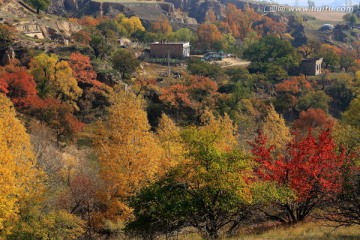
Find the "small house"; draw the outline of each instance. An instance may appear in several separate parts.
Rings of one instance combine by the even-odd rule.
[[[190,56],[190,43],[188,42],[170,42],[160,41],[162,42],[157,42],[151,43],[150,48],[150,56],[154,58],[186,58]]]
[[[323,60],[323,58],[308,58],[310,59],[306,59],[302,60],[302,61],[299,68],[299,72],[307,76],[315,76],[321,74],[321,67]]]

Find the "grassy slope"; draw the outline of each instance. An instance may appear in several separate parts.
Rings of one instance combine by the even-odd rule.
[[[265,239],[288,240],[310,240],[308,239],[317,240],[352,240],[360,240],[360,226],[344,227],[336,228],[327,226],[322,222],[310,222],[288,227],[278,227],[277,229],[273,229],[257,235],[240,236],[232,240],[261,240]]]
[[[282,226],[268,230],[262,232],[257,234],[240,234],[236,237],[228,239],[226,240],[360,240],[360,226],[343,227],[335,228],[327,225],[323,222],[306,222],[308,223],[303,223],[292,226]],[[179,236],[178,240],[203,240],[200,236],[196,234],[191,234],[187,235]]]

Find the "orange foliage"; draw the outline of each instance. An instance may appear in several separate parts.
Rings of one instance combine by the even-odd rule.
[[[275,86],[276,92],[286,92],[294,94],[300,93],[302,90],[303,89],[310,89],[312,88],[310,83],[306,80],[304,76],[299,76],[295,77],[292,77],[288,80],[284,80],[284,81],[280,83]]]
[[[171,106],[177,108],[190,108],[194,110],[198,111],[202,109],[206,106],[210,106],[214,104],[215,99],[214,97],[218,88],[217,83],[213,81],[208,77],[194,76],[190,76],[186,84],[176,84],[166,89],[163,89],[162,94],[160,97],[161,100],[167,103]]]
[[[286,31],[286,27],[284,23],[280,22],[277,22],[270,18],[266,16],[263,16],[262,19],[262,24],[261,24],[257,26],[256,27],[257,32],[263,36],[268,35],[279,35],[285,32]]]
[[[96,79],[97,74],[96,73],[93,69],[88,56],[83,55],[79,53],[72,53],[69,60],[70,66],[73,71],[74,76],[78,81],[80,83],[90,83],[92,84]]]
[[[207,11],[205,18],[205,22],[209,22],[212,23],[216,21],[217,19],[217,18],[214,11],[211,9]]]
[[[81,31],[73,33],[71,36],[73,40],[74,40],[78,43],[85,45],[88,45],[91,40],[91,37],[89,32],[82,30]]]
[[[296,120],[293,125],[293,128],[298,131],[302,131],[304,132],[311,128],[312,129],[318,129],[323,130],[332,129],[336,121],[329,116],[321,109],[315,109],[311,108],[306,111],[302,111],[300,114],[299,119]]]
[[[222,40],[222,35],[218,28],[215,24],[209,23],[204,23],[200,25],[199,26],[197,32],[197,33],[199,40],[200,43],[208,48],[213,44],[217,42]]]
[[[99,24],[102,20],[103,19],[98,18],[94,18],[90,16],[85,16],[79,19],[77,19],[77,23],[84,26],[88,26],[93,27]]]
[[[58,141],[65,138],[74,138],[75,134],[82,130],[85,124],[81,122],[73,115],[74,109],[70,106],[66,104],[62,103],[58,100],[50,98],[44,99],[44,100],[39,98],[32,103],[32,107],[30,110],[31,115],[50,126],[55,132]]]
[[[292,77],[288,80],[285,80],[275,86],[275,90],[279,99],[281,99],[281,102],[288,105],[293,107],[294,106],[298,103],[298,98],[301,94],[307,90],[310,90],[312,87],[310,83],[306,80],[304,76],[298,76],[296,77]]]
[[[224,21],[223,26],[228,26],[228,28],[234,37],[237,38],[244,39],[247,35],[247,34],[253,30],[255,30],[258,34],[263,36],[271,34],[274,35],[278,35],[285,32],[286,29],[284,24],[280,22],[275,21],[267,16],[263,16],[260,14],[254,11],[254,9],[249,7],[250,6],[245,6],[244,10],[239,9],[233,4],[228,4],[226,8],[225,15],[226,16]]]
[[[340,56],[343,52],[344,51],[340,48],[333,45],[327,44],[322,44],[321,47],[322,50],[326,52],[326,51],[330,51],[335,53],[336,55]]]
[[[153,32],[167,34],[172,32],[172,27],[167,18],[168,17],[162,16],[161,16],[158,21],[156,21],[151,24],[151,28]]]

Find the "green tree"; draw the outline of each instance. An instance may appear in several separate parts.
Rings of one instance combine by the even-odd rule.
[[[172,33],[174,39],[178,41],[189,41],[193,40],[194,36],[194,34],[190,29],[186,28],[181,28],[175,32],[173,32],[173,35]]]
[[[39,13],[40,10],[46,11],[49,6],[51,2],[50,0],[25,0],[25,2],[31,5],[36,8],[38,13]]]
[[[91,36],[91,40],[90,40],[89,44],[92,48],[94,52],[96,58],[104,59],[106,55],[110,54],[112,48],[110,44],[108,43],[106,39],[99,31],[95,31]]]
[[[220,66],[215,64],[211,64],[203,61],[197,60],[191,60],[193,61],[189,61],[187,68],[188,71],[193,75],[198,75],[200,76],[209,77],[215,80],[219,79],[223,74],[224,72]]]
[[[314,108],[321,109],[327,112],[329,107],[330,97],[323,91],[310,91],[299,97],[299,100],[297,105],[296,108],[298,111],[302,111],[307,110],[310,108]]]
[[[140,62],[128,51],[124,49],[120,49],[116,51],[112,57],[112,61],[113,67],[116,70],[121,74],[122,78],[126,78],[130,76],[128,75],[132,73],[140,66]]]
[[[272,64],[281,67],[285,70],[288,70],[292,67],[296,67],[299,63],[299,58],[294,47],[287,41],[274,36],[267,36],[252,44],[244,51],[243,56],[247,59],[251,61],[249,68],[254,72],[260,71],[261,72],[265,72],[268,64]]]
[[[355,24],[359,21],[358,17],[354,14],[347,14],[343,16],[343,18],[348,24],[351,28],[354,28]]]
[[[348,124],[357,128],[360,129],[360,96],[358,96],[358,97],[352,100],[348,109],[348,110],[343,113],[343,119],[342,119],[344,123]]]

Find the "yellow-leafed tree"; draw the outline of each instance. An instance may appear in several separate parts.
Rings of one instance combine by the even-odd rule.
[[[280,114],[277,113],[272,104],[270,107],[264,120],[264,122],[262,127],[262,131],[265,136],[267,136],[268,140],[268,144],[275,147],[275,149],[284,149],[286,145],[289,141],[291,138],[291,134],[289,129],[286,125],[285,121]]]
[[[132,211],[127,204],[127,199],[139,191],[141,187],[152,181],[158,175],[162,149],[157,143],[156,138],[150,130],[150,126],[148,122],[146,113],[142,108],[142,103],[130,93],[126,92],[121,92],[116,95],[113,105],[109,109],[109,115],[108,120],[100,124],[98,135],[95,140],[95,148],[97,152],[100,166],[100,175],[106,185],[106,190],[101,193],[105,207],[102,213],[105,218],[112,220],[126,219]]]
[[[129,18],[123,18],[120,24],[126,29],[128,34],[131,34],[137,31],[145,31],[145,29],[142,24],[140,19],[138,17],[134,16],[133,16]]]
[[[34,78],[37,84],[38,93],[40,97],[44,98],[49,97],[58,99],[65,102],[69,102],[73,103],[82,94],[82,90],[79,86],[74,76],[71,68],[68,62],[64,61],[60,61],[56,55],[49,55],[42,53],[33,58],[30,64],[30,71]]]
[[[184,143],[181,136],[180,128],[176,126],[174,122],[166,114],[162,114],[158,127],[156,131],[160,144],[163,149],[163,155],[161,164],[164,174],[168,169],[176,166],[184,161],[184,157],[186,152]]]
[[[24,202],[40,194],[43,188],[41,183],[43,175],[41,171],[36,168],[35,163],[35,159],[30,142],[29,136],[26,132],[26,129],[16,117],[15,109],[9,100],[4,96],[0,94],[0,238],[5,235],[10,234],[12,228],[18,219],[20,210]]]

